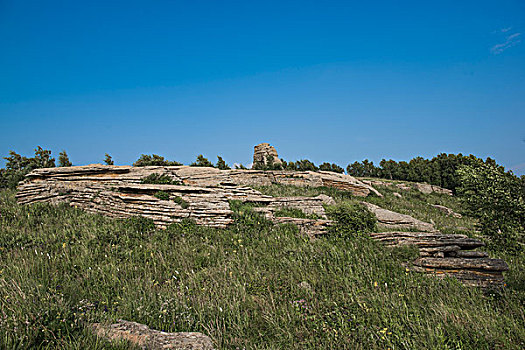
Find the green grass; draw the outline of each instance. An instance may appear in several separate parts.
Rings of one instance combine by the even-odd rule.
[[[301,210],[297,208],[287,207],[282,207],[275,210],[274,215],[277,217],[291,217],[295,218],[314,219],[320,219],[319,215],[313,214],[307,214],[305,213]]]
[[[114,220],[63,205],[57,206],[42,204],[22,206],[16,204],[13,191],[2,191],[0,198],[0,348],[127,349],[127,344],[110,345],[94,337],[86,327],[91,322],[110,322],[120,318],[143,323],[155,329],[170,331],[199,331],[211,336],[218,349],[520,349],[525,346],[524,285],[524,256],[509,257],[508,287],[501,291],[489,293],[467,288],[452,279],[439,280],[428,276],[406,272],[400,264],[413,258],[412,248],[386,249],[363,235],[345,238],[329,237],[311,241],[291,225],[274,225],[239,203],[232,202],[236,223],[227,229],[211,229],[186,222],[174,225],[166,230],[155,230],[143,220]],[[358,201],[345,194],[335,193],[338,201]],[[311,285],[311,290],[300,286],[303,281]],[[325,190],[306,190],[312,195]],[[273,191],[296,191],[296,189],[274,189]]]

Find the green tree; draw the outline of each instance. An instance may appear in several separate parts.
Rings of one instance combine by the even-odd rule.
[[[164,159],[164,157],[155,154],[149,155],[142,154],[139,159],[135,162],[134,161],[133,166],[139,167],[148,166],[177,166],[182,165],[181,163],[174,161],[169,161]]]
[[[213,164],[206,158],[201,154],[199,155],[198,155],[195,162],[190,164],[190,166],[203,167],[213,167]]]
[[[223,170],[227,170],[231,169],[226,163],[221,156],[217,156],[218,160],[216,164],[216,168]]]
[[[515,245],[517,241],[523,239],[523,233],[525,229],[525,204],[524,189],[522,180],[510,172],[505,172],[503,168],[492,162],[486,163],[479,159],[470,165],[463,165],[458,168],[457,172],[459,183],[457,190],[465,208],[470,215],[479,219],[479,223],[482,233],[491,238],[492,242],[506,244],[504,246]]]
[[[106,165],[114,165],[114,162],[111,156],[107,153],[105,153],[105,157],[104,162]]]
[[[8,157],[3,157],[7,161],[5,168],[0,173],[0,187],[16,188],[17,184],[24,179],[25,175],[37,168],[44,168],[55,167],[55,159],[51,157],[51,151],[43,149],[39,146],[35,150],[35,156],[32,158],[22,156],[11,150]]]
[[[336,164],[334,163],[323,162],[319,167],[319,170],[325,171],[329,171],[339,173],[343,173],[344,171],[344,169]]]
[[[72,164],[65,150],[63,150],[63,151],[59,153],[58,164],[59,167],[68,167],[72,166]]]

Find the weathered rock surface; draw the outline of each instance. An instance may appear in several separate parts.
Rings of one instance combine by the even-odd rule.
[[[151,329],[145,325],[134,322],[119,320],[116,324],[106,325],[96,323],[92,325],[93,330],[96,335],[111,341],[128,341],[134,345],[146,350],[162,350],[166,349],[181,350],[213,350],[214,348],[212,341],[209,337],[201,333],[195,332],[187,332],[169,333]]]
[[[401,183],[388,181],[374,180],[360,180],[364,183],[374,187],[390,186],[394,186],[402,190],[407,191],[411,189],[415,189],[421,192],[426,194],[433,193],[437,193],[449,195],[453,195],[452,191],[435,185],[431,185],[426,183],[419,183],[413,182]]]
[[[296,208],[307,214],[314,214],[323,219],[316,225],[315,220],[305,221],[291,219],[287,222],[295,222],[301,230],[312,236],[319,234],[329,225],[323,206],[324,203],[332,203],[333,199],[327,196],[309,197],[270,197],[244,185],[259,181],[270,181],[275,178],[273,172],[241,170],[224,171],[213,168],[178,166],[172,167],[155,166],[145,167],[90,165],[84,166],[38,169],[30,173],[20,185],[17,195],[18,202],[23,204],[39,202],[59,203],[64,202],[92,213],[100,213],[110,217],[123,218],[134,216],[142,216],[152,219],[157,226],[162,228],[186,218],[193,219],[198,224],[214,227],[224,227],[233,222],[229,200],[255,203],[261,206],[261,211],[274,222],[285,222],[283,218],[276,219],[273,214],[277,209],[285,207]],[[141,180],[153,173],[170,177],[173,181],[185,185],[151,184],[143,184]],[[310,175],[322,184],[323,175]],[[159,196],[160,191],[164,196]]]
[[[259,163],[267,164],[267,159],[273,159],[273,164],[282,164],[282,162],[279,158],[276,149],[268,143],[262,143],[254,146],[254,151],[253,162],[254,164]]]
[[[451,209],[445,206],[435,204],[431,204],[431,206],[450,216],[457,218],[461,218],[463,216],[460,214],[455,212]]]
[[[388,246],[415,245],[419,250],[420,258],[416,259],[409,268],[413,271],[427,273],[441,277],[448,276],[455,277],[467,286],[487,287],[494,286],[500,286],[504,283],[503,272],[509,270],[507,265],[502,259],[491,259],[486,252],[470,250],[484,246],[483,242],[465,235],[453,234],[443,234],[439,232],[405,232],[389,231],[391,232],[370,233],[371,238],[379,241]]]
[[[435,231],[433,224],[427,223],[414,218],[410,215],[402,214],[385,209],[373,204],[366,202],[360,202],[364,205],[373,213],[374,213],[376,217],[380,228],[391,229],[414,229],[422,231],[426,231],[430,232]]]

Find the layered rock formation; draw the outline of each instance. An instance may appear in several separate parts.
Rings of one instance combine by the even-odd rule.
[[[220,170],[212,168],[178,166],[174,167],[164,167],[160,166],[142,167],[92,165],[86,166],[38,169],[27,175],[27,179],[18,186],[17,201],[22,204],[41,202],[57,203],[64,202],[87,211],[117,218],[124,218],[132,216],[141,216],[152,219],[157,226],[163,228],[187,218],[194,220],[197,224],[215,227],[225,227],[233,222],[229,201],[236,200],[257,204],[264,215],[275,222],[285,222],[294,223],[304,232],[312,236],[318,234],[331,223],[326,217],[323,205],[328,200],[327,196],[313,197],[273,197],[265,195],[242,184],[265,183],[273,184],[274,174],[260,171]],[[301,210],[306,214],[315,214],[320,220],[313,219],[277,218],[273,213],[280,208],[293,208]],[[143,184],[142,180],[153,174],[162,175],[180,185],[166,184]],[[311,176],[321,184],[325,175],[321,174],[317,177]]]
[[[145,325],[134,322],[119,320],[116,324],[106,325],[96,323],[92,325],[92,329],[97,336],[104,338],[110,341],[128,341],[135,346],[142,348],[140,349],[155,350],[173,349],[182,350],[213,350],[214,346],[210,338],[202,333],[194,332],[185,332],[169,333],[151,329]]]
[[[406,191],[413,189],[415,189],[423,193],[427,194],[432,193],[436,193],[449,195],[453,195],[452,191],[435,185],[431,185],[426,183],[402,183],[386,181],[378,180],[360,180],[364,183],[371,186],[376,187],[391,186]]]
[[[440,277],[451,276],[456,278],[466,285],[482,287],[499,286],[504,283],[503,272],[509,270],[507,265],[502,259],[491,259],[486,252],[472,250],[485,245],[480,240],[459,234],[443,234],[435,230],[432,224],[425,223],[410,216],[389,211],[368,203],[363,203],[375,214],[380,225],[383,223],[383,228],[392,229],[418,229],[420,232],[392,231],[371,233],[370,236],[388,246],[414,245],[418,248],[420,257],[413,262],[409,269],[414,271],[432,274]]]
[[[262,143],[255,146],[254,147],[253,164],[260,163],[267,165],[269,159],[273,160],[273,164],[282,164],[282,162],[279,158],[276,149],[268,143]]]

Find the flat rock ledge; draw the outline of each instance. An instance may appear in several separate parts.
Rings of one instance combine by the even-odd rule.
[[[139,323],[122,320],[118,320],[116,324],[106,325],[98,323],[93,324],[92,328],[95,334],[100,337],[112,341],[128,341],[134,345],[146,350],[161,350],[165,349],[180,350],[213,350],[214,346],[210,338],[202,333],[194,332],[187,332],[169,333],[151,329],[147,326]]]
[[[362,206],[363,205],[376,216],[378,223],[377,223],[379,228],[390,229],[413,229],[423,231],[431,232],[436,231],[433,224],[424,222],[420,220],[416,219],[409,215],[399,213],[385,209],[373,204],[366,202],[361,202]]]
[[[273,172],[242,170],[220,170],[213,168],[180,166],[170,167],[153,166],[148,167],[108,166],[96,165],[56,168],[37,169],[27,175],[26,179],[19,184],[16,197],[19,203],[24,204],[43,202],[55,204],[63,202],[92,213],[97,213],[116,218],[125,218],[133,216],[141,216],[152,219],[157,227],[165,228],[171,224],[190,218],[200,225],[223,228],[233,222],[233,213],[230,208],[229,200],[235,200],[257,204],[259,210],[271,220],[277,223],[287,222],[296,224],[301,231],[311,236],[323,234],[331,223],[326,217],[323,203],[333,203],[333,199],[323,195],[316,197],[271,197],[249,187],[255,185],[265,185],[275,183],[285,183],[308,186],[327,186],[326,180],[350,190],[358,188],[357,193],[368,194],[369,190],[353,180],[331,174],[308,172]],[[301,210],[306,214],[315,214],[320,220],[287,218],[277,218],[272,214],[280,208],[293,208]],[[163,175],[171,179],[174,184],[145,184],[141,181],[152,174]]]
[[[374,187],[393,186],[397,187],[399,189],[406,191],[413,189],[417,190],[425,194],[436,193],[441,194],[445,194],[451,196],[454,194],[451,190],[434,185],[423,183],[412,182],[402,183],[388,181],[376,180],[360,180],[366,184]]]
[[[502,259],[491,259],[486,252],[473,250],[484,246],[484,243],[477,239],[458,234],[443,234],[439,232],[411,232],[389,231],[390,232],[370,233],[371,238],[391,247],[409,245],[413,245],[418,248],[420,257],[413,262],[408,268],[413,271],[431,274],[438,277],[450,276],[454,277],[467,286],[484,287],[498,287],[504,285],[503,272],[509,270],[507,265]]]

